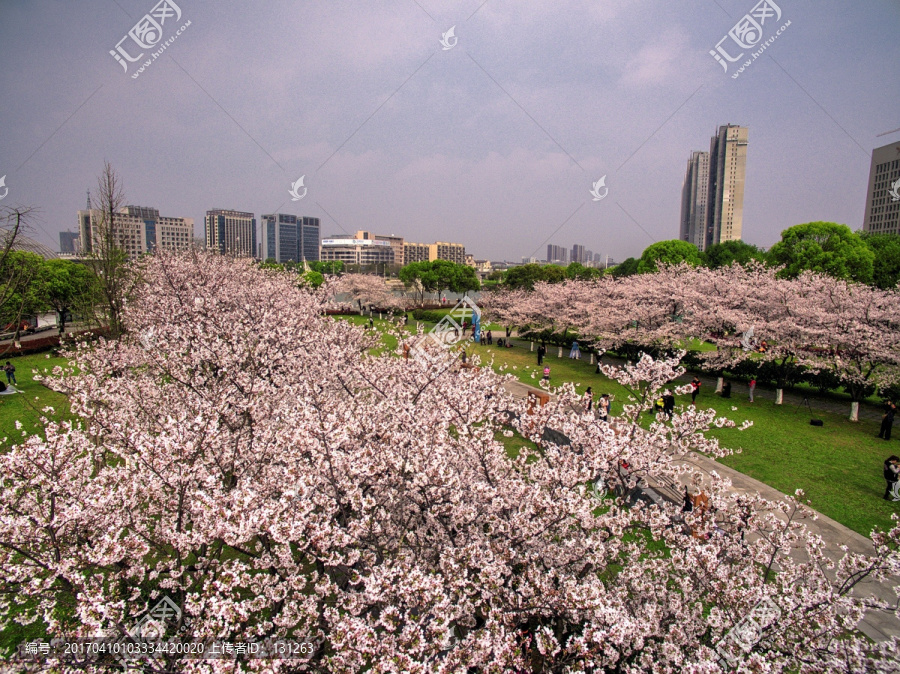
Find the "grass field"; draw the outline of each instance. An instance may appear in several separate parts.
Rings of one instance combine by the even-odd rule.
[[[40,433],[43,429],[41,418],[46,415],[41,411],[48,406],[54,408],[55,413],[50,416],[57,420],[69,418],[69,405],[66,397],[47,388],[41,383],[34,381],[34,371],[52,370],[54,366],[66,364],[65,359],[57,357],[48,358],[46,354],[39,354],[8,358],[16,368],[17,388],[21,393],[0,396],[0,438],[7,438],[7,443],[13,443],[22,437],[23,430],[26,434]],[[16,420],[22,424],[22,430],[16,430]]]
[[[758,389],[757,400],[751,404],[744,398],[723,399],[705,389],[696,401],[700,408],[712,407],[739,424],[747,418],[755,424],[749,430],[717,429],[711,433],[725,447],[742,451],[719,461],[786,494],[802,488],[813,508],[865,536],[869,535],[875,526],[888,530],[892,526],[891,514],[900,511],[900,503],[882,500],[885,484],[882,477],[882,462],[891,453],[900,455],[900,438],[887,442],[877,438],[878,424],[872,421],[850,422],[845,415],[816,410],[816,416],[825,422],[823,427],[809,426],[809,414],[790,405],[777,406]],[[596,397],[605,392],[616,397],[611,412],[617,414],[628,395],[623,387],[599,374],[587,359],[576,361],[567,358],[568,350],[563,348],[563,358],[557,358],[558,347],[549,347],[544,363],[551,367],[551,385],[574,382],[580,394],[590,385]],[[512,349],[471,345],[468,352],[478,354],[486,363],[492,359],[497,370],[506,365],[507,371],[525,384],[537,385],[543,373],[536,363],[536,353],[529,351],[527,343],[513,339],[518,345]],[[689,395],[677,399],[677,405],[689,404]],[[358,317],[352,317],[353,322],[368,322]],[[415,322],[410,321],[410,328],[415,329]]]

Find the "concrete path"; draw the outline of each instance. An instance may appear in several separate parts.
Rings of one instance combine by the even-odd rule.
[[[850,552],[868,555],[874,554],[872,541],[819,512],[817,520],[808,518],[803,521],[811,533],[821,536],[826,545],[825,554],[836,562],[844,553],[839,546],[846,546]],[[692,453],[688,462],[707,475],[713,471],[731,480],[731,493],[758,493],[770,502],[786,500],[785,495],[774,488],[700,454]],[[870,610],[858,625],[858,629],[869,638],[878,641],[883,641],[895,636],[900,638],[900,620],[895,613]],[[862,582],[856,586],[854,596],[873,596],[897,606],[898,598],[892,587],[900,584],[900,578],[893,577],[884,583]],[[516,381],[507,381],[504,386],[515,398],[525,398],[530,391],[539,390]],[[791,555],[800,561],[805,558],[805,550],[794,550]]]

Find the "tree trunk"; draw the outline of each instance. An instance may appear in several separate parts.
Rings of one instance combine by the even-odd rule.
[[[776,396],[775,405],[779,405],[783,404],[783,390],[782,388],[778,388],[777,390],[776,388]]]
[[[530,351],[533,352],[534,350],[534,342],[530,342]]]
[[[558,358],[562,358],[563,356],[563,347],[561,346],[559,347],[558,348]]]
[[[855,401],[851,401],[851,410],[849,420],[853,422],[859,422],[859,402]]]
[[[724,377],[720,375],[717,379],[717,383],[715,393],[721,393],[723,388],[724,382]]]

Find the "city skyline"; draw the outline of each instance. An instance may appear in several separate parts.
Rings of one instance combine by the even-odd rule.
[[[394,233],[411,241],[461,240],[478,259],[540,258],[550,240],[586,241],[618,260],[636,255],[656,240],[678,238],[671,224],[679,211],[685,152],[712,129],[733,120],[754,130],[744,214],[744,240],[768,248],[786,227],[826,219],[862,228],[872,149],[900,139],[898,112],[900,94],[886,83],[900,80],[900,8],[891,3],[854,4],[833,0],[811,7],[779,2],[779,25],[792,24],[744,69],[709,54],[754,3],[730,0],[673,6],[664,2],[617,0],[599,8],[571,0],[550,8],[527,3],[404,4],[388,7],[300,7],[284,2],[224,9],[181,1],[179,25],[192,22],[145,71],[127,70],[108,53],[155,3],[124,0],[117,7],[91,0],[80,4],[6,3],[0,11],[0,45],[6,66],[0,76],[8,102],[0,116],[0,172],[9,191],[0,206],[31,205],[41,209],[31,237],[54,247],[108,158],[124,183],[127,204],[152,204],[202,223],[204,212],[215,204],[258,214],[288,212],[320,218],[323,231],[352,232],[362,229]],[[453,24],[459,44],[443,50],[438,39]],[[259,51],[260,39],[279,46]]]

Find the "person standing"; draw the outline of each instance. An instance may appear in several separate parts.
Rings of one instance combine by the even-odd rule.
[[[662,398],[663,402],[663,412],[670,421],[674,411],[675,399],[673,394],[670,389],[666,389],[663,394]]]
[[[13,384],[17,384],[16,376],[15,374],[16,370],[15,366],[11,364],[11,362],[7,359],[4,369],[7,378],[7,382]]]
[[[884,477],[887,483],[885,493],[883,498],[888,501],[890,497],[894,501],[900,501],[900,495],[898,495],[898,475],[900,475],[900,458],[892,454],[884,463]]]
[[[751,378],[749,385],[749,402],[752,403],[754,402],[754,395],[756,384],[755,378]]]
[[[550,375],[550,368],[549,366],[545,366],[543,372],[543,374],[542,381],[546,381],[549,385]]]
[[[604,393],[601,397],[598,402],[598,415],[601,421],[608,422],[608,418],[610,406],[609,394]]]
[[[580,359],[580,348],[576,339],[572,344],[569,356],[570,359]]]
[[[492,346],[493,342],[492,333],[489,329],[486,334],[487,344]]]
[[[584,395],[585,407],[585,412],[589,414],[592,410],[593,396],[592,387],[588,386]]]
[[[883,415],[880,430],[878,437],[887,441],[890,440],[893,421],[896,413],[896,406],[892,401],[888,401],[885,406],[885,411]]]
[[[701,387],[702,383],[696,375],[691,382],[692,390],[691,395],[692,397],[692,401],[691,405],[695,405],[695,401]]]
[[[543,359],[546,352],[546,348],[542,343],[537,350],[537,364],[539,365],[543,364]]]

